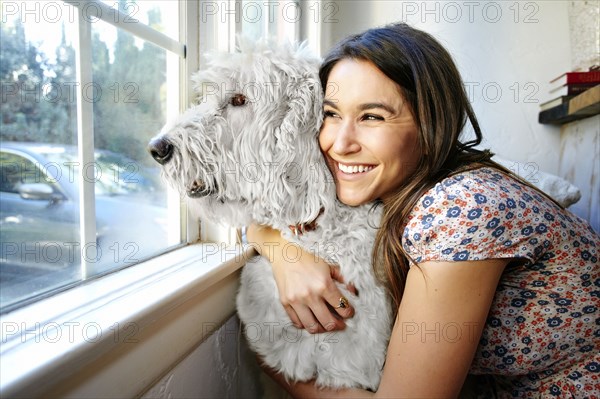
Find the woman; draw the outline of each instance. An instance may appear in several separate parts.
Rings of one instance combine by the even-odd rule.
[[[351,206],[376,201],[385,209],[374,252],[374,265],[384,276],[396,305],[397,313],[379,389],[376,393],[359,390],[336,391],[316,388],[311,382],[289,383],[274,375],[295,397],[457,397],[468,373],[492,376],[490,387],[499,397],[588,397],[600,394],[600,314],[599,310],[600,276],[597,250],[600,240],[590,226],[490,160],[490,153],[473,148],[482,141],[481,132],[468,100],[459,74],[448,52],[429,35],[403,24],[396,24],[355,35],[339,43],[325,59],[319,74],[325,91],[323,125],[318,140],[336,182],[338,199]],[[282,301],[293,322],[313,332],[343,328],[341,317],[351,317],[352,307],[339,307],[341,295],[331,277],[339,279],[336,270],[323,262],[314,263],[308,254],[299,262],[287,264],[275,251],[271,258]],[[258,244],[282,240],[278,232],[254,226],[247,231],[249,240]],[[476,135],[474,140],[462,142],[458,138],[468,119]]]

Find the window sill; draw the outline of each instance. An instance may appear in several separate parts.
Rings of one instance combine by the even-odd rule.
[[[237,290],[239,269],[255,251],[249,247],[217,250],[217,244],[190,245],[97,280],[82,285],[1,317],[0,380],[0,397],[73,396],[133,397],[140,394],[169,368],[188,353],[235,312],[235,294]]]

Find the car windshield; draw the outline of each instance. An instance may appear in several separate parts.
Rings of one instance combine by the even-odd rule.
[[[64,147],[57,147],[49,146],[35,148],[35,152],[44,157],[49,163],[60,167],[60,173],[68,173],[67,178],[77,184],[75,177],[82,173],[85,179],[95,183],[95,194],[101,196],[129,195],[139,193],[150,193],[155,191],[157,187],[157,174],[135,161],[117,153],[101,150],[96,151],[93,165],[84,165],[83,171],[75,151]],[[49,173],[53,173],[53,168],[45,167],[44,169]]]

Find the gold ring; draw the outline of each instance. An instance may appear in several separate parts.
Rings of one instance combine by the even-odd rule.
[[[349,305],[348,299],[343,296],[339,298],[339,305],[335,308],[347,308]]]

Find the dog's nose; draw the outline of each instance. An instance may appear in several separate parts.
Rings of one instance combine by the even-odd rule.
[[[148,146],[148,150],[153,158],[160,164],[163,165],[167,163],[170,159],[173,153],[173,146],[166,140],[162,138],[155,138],[150,141]]]

